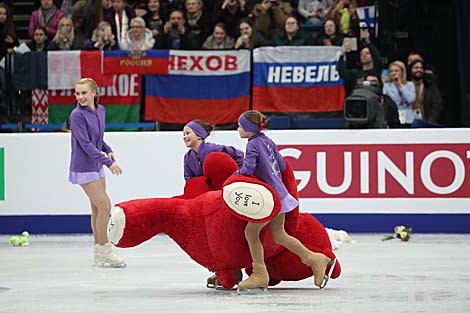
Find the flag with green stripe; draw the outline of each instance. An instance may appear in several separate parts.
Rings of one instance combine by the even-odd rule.
[[[136,74],[115,74],[113,78],[113,84],[110,86],[98,88],[99,99],[98,102],[106,107],[106,123],[138,123],[140,119],[140,95],[141,83],[140,76]],[[76,102],[74,94],[74,90],[50,90],[48,100],[48,124],[63,124],[75,106]]]

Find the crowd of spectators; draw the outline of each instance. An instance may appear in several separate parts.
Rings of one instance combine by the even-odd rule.
[[[414,53],[406,63],[396,60],[388,65],[388,73],[383,73],[382,58],[370,35],[366,25],[361,25],[356,8],[360,5],[367,5],[369,1],[353,0],[212,0],[39,0],[37,9],[32,12],[29,23],[28,38],[21,38],[32,51],[61,50],[112,50],[116,49],[138,51],[153,49],[211,50],[216,49],[251,49],[263,46],[340,46],[342,50],[337,70],[344,81],[347,95],[356,87],[357,82],[364,81],[369,76],[378,78],[383,89],[383,96],[389,97],[397,106],[401,126],[408,126],[415,117],[438,123],[443,109],[443,103],[437,84],[435,69],[426,65],[421,55]],[[19,43],[9,5],[0,3],[0,58],[11,52]]]
[[[359,19],[356,10],[358,3],[354,0],[328,0],[324,1],[300,0],[37,0],[37,9],[32,12],[29,22],[28,38],[20,38],[28,41],[28,45],[35,47],[37,41],[41,42],[42,31],[36,33],[37,29],[46,29],[45,44],[39,44],[41,50],[67,50],[96,48],[117,49],[133,49],[129,42],[136,36],[145,36],[144,49],[213,49],[252,48],[267,45],[341,45],[343,38],[351,36],[359,38]],[[8,5],[2,4],[0,12],[6,15],[6,21],[1,23],[7,36],[4,41],[9,49],[19,44]],[[98,30],[106,26],[102,22],[108,22],[117,45],[92,44]],[[144,26],[142,33],[130,28],[134,18],[138,18],[138,26]],[[359,1],[364,6],[372,1]],[[150,32],[154,40],[147,38]],[[248,27],[251,35],[244,32]]]

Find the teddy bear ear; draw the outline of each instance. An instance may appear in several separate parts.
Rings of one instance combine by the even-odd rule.
[[[235,215],[244,220],[254,222],[262,222],[269,221],[279,213],[280,209],[280,201],[278,197],[269,186],[254,178],[246,177],[240,175],[236,175],[231,178],[224,184],[222,197],[225,203]],[[241,181],[237,181],[237,177]]]

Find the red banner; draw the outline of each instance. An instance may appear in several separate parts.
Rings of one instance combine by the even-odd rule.
[[[104,59],[103,70],[104,74],[124,73],[129,74],[155,74],[164,75],[168,74],[169,54],[169,50],[150,50],[142,51],[137,54],[130,51],[118,50],[104,51]]]

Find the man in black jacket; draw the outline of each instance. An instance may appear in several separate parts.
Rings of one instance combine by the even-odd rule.
[[[441,122],[441,116],[443,109],[443,102],[442,97],[438,88],[431,77],[427,77],[425,73],[423,61],[419,60],[416,60],[411,62],[409,66],[412,82],[414,83],[416,91],[416,100],[412,105],[413,109],[419,110],[423,120],[439,123]]]

